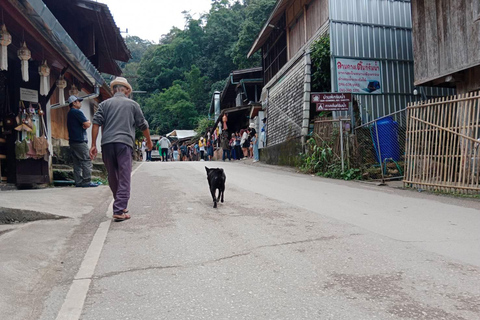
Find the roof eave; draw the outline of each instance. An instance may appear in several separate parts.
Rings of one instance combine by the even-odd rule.
[[[269,27],[269,26],[279,10],[281,6],[284,2],[289,0],[278,0],[278,1],[275,7],[269,17],[262,30],[257,37],[248,54],[247,53],[247,58],[249,58],[262,47],[265,42],[268,38],[268,36],[271,32],[271,27]]]
[[[40,0],[29,0],[15,1],[9,0],[20,9],[25,16],[37,29],[54,48],[73,66],[77,68],[80,74],[81,73],[91,85],[102,85],[104,80],[98,71],[80,49],[44,3]]]

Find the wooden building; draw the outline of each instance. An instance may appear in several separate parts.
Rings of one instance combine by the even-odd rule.
[[[330,40],[331,68],[331,92],[351,92],[359,107],[360,120],[363,124],[406,108],[407,104],[418,99],[414,94],[413,71],[413,52],[411,34],[411,3],[407,0],[279,0],[260,33],[250,49],[249,56],[260,50],[263,58],[264,85],[260,101],[267,116],[267,149],[278,149],[277,155],[272,150],[272,158],[277,157],[284,143],[294,140],[304,143],[309,134],[315,114],[311,101],[312,82],[311,46],[317,39],[328,35]],[[355,88],[356,83],[350,79],[356,75],[341,78],[338,66],[349,63],[352,68],[368,65],[375,69],[374,79],[368,77],[374,72],[367,72],[362,81],[368,83],[365,87]],[[335,113],[335,117],[351,116],[349,114]],[[370,90],[370,81],[376,84],[375,90]],[[441,95],[441,93],[432,91],[428,95]]]
[[[227,79],[223,91],[213,95],[209,113],[214,116],[215,122],[214,129],[218,126],[223,130],[223,116],[227,114],[227,130],[229,133],[238,132],[242,129],[248,128],[250,123],[257,124],[259,118],[259,112],[261,109],[259,102],[263,86],[263,75],[261,67],[233,71]]]
[[[84,0],[22,0],[0,0],[0,8],[2,12],[2,24],[5,28],[1,35],[1,44],[5,46],[2,50],[5,65],[0,68],[0,150],[0,170],[3,182],[25,185],[50,183],[52,176],[51,164],[53,151],[52,146],[56,141],[67,141],[66,116],[69,108],[65,103],[61,103],[61,91],[65,100],[72,93],[85,98],[82,104],[82,110],[88,118],[92,116],[96,105],[112,95],[101,73],[120,75],[121,73],[116,61],[128,61],[130,54],[107,6],[96,1]],[[30,156],[18,158],[15,148],[17,142],[47,135],[49,149],[46,156]],[[18,131],[14,129],[22,120],[31,122],[34,129],[27,135],[27,129]],[[13,116],[15,127],[9,121]],[[46,125],[43,131],[42,121]],[[23,48],[24,43],[28,49]],[[20,55],[24,60],[19,59]]]
[[[412,0],[413,35],[415,66],[415,84],[456,88],[458,93],[465,93],[480,89],[480,0],[445,0],[441,1],[431,0]]]

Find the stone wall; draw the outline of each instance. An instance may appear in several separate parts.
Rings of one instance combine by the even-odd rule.
[[[267,132],[267,146],[273,146],[283,142],[292,137],[299,137],[301,133],[303,114],[304,82],[304,59],[299,59],[276,83],[269,90],[267,111],[268,115]]]

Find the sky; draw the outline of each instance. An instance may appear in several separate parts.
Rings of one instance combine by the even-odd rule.
[[[183,30],[185,22],[182,11],[189,11],[194,18],[198,18],[199,14],[208,12],[211,6],[211,0],[97,0],[97,2],[107,4],[114,18],[116,24],[120,29],[123,36],[127,35],[124,32],[128,29],[128,36],[137,36],[143,39],[158,43],[161,35],[166,34],[170,31],[171,27],[175,26]]]

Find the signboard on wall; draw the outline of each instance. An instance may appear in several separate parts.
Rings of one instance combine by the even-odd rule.
[[[20,88],[20,100],[25,101],[31,102],[38,103],[38,91],[36,90],[27,89],[23,88]]]
[[[336,58],[335,61],[337,85],[337,91],[341,93],[346,92],[350,92],[354,94],[381,94],[383,93],[380,61],[376,60],[361,60],[340,58]]]
[[[350,102],[352,101],[352,93],[311,93],[311,102],[316,104],[316,111],[349,111]]]

